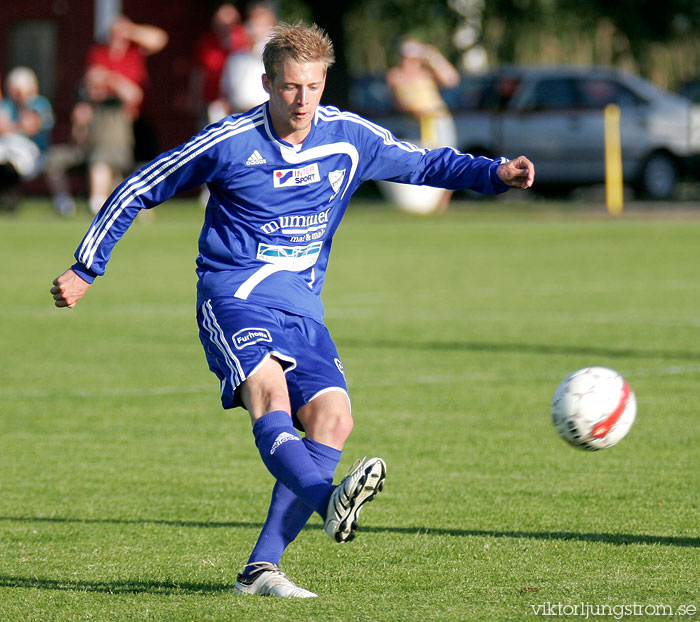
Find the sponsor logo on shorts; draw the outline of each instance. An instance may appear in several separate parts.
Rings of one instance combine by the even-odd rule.
[[[287,169],[278,169],[273,171],[273,184],[275,188],[286,187],[294,187],[307,185],[321,181],[318,163],[315,163],[301,168]]]
[[[274,455],[275,451],[283,444],[289,441],[298,441],[302,440],[299,437],[287,432],[283,432],[278,435],[273,444],[270,450],[269,454]]]
[[[344,368],[340,359],[336,358],[334,358],[334,361],[336,366],[342,375],[345,376],[344,372]]]
[[[259,328],[246,328],[239,331],[232,336],[232,341],[234,346],[239,349],[261,342],[272,342],[272,338],[270,333],[267,329]]]

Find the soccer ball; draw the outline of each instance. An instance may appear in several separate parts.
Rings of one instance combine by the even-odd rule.
[[[636,413],[636,398],[626,381],[617,371],[603,367],[588,367],[574,372],[562,381],[554,393],[552,404],[552,415],[554,426],[561,437],[571,445],[586,449],[595,450],[608,448],[618,443],[629,431],[635,419]]]

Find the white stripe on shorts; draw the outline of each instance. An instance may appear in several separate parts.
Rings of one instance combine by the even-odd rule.
[[[222,354],[225,363],[229,370],[230,381],[233,389],[237,388],[246,378],[246,377],[239,360],[232,351],[226,339],[223,331],[217,321],[212,308],[210,299],[202,303],[203,327],[208,334],[211,340],[217,347]]]

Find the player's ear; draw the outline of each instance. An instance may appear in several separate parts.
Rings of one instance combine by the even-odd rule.
[[[271,94],[271,82],[269,79],[268,75],[265,73],[266,74],[262,74],[262,85],[265,91],[269,94]]]

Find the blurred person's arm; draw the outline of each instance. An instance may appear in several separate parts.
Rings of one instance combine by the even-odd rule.
[[[138,111],[143,100],[144,94],[143,89],[137,84],[131,80],[120,74],[115,72],[111,72],[110,81],[110,85],[116,97],[122,101],[131,114],[138,117]]]
[[[36,136],[42,128],[42,121],[41,117],[37,111],[30,109],[23,109],[20,113],[18,121],[15,128],[18,131],[29,137]]]
[[[132,115],[137,116],[144,96],[144,92],[142,88],[132,80],[121,74],[110,70],[100,65],[94,65],[88,71],[86,75],[86,81],[91,84],[106,89],[123,103]]]
[[[162,50],[167,44],[169,40],[169,36],[165,30],[156,26],[145,24],[137,24],[122,16],[116,19],[113,28],[119,29],[120,34],[141,48],[147,54],[153,54]]]
[[[0,103],[0,134],[8,133],[13,131],[13,123],[9,113],[2,103]]]
[[[71,114],[71,137],[75,144],[80,145],[85,145],[89,137],[89,127],[94,115],[94,110],[92,105],[87,102],[79,102],[74,107]]]
[[[439,86],[445,88],[456,87],[460,79],[459,73],[455,67],[441,54],[436,46],[423,44],[423,57],[426,66],[433,74]]]

